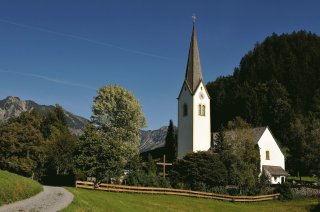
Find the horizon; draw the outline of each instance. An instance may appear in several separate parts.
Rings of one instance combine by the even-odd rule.
[[[196,25],[202,70],[205,85],[219,77],[233,74],[234,68],[239,66],[241,58],[272,33],[281,34],[304,30],[320,35],[319,17],[320,1],[280,1],[257,2],[250,0],[240,2],[234,1],[199,1],[195,3],[191,1],[164,1],[158,2],[142,1],[137,2],[127,1],[91,2],[87,0],[77,1],[22,1],[12,0],[1,4],[0,29],[2,35],[0,41],[0,100],[10,96],[16,96],[23,100],[31,100],[42,105],[51,105],[58,104],[71,113],[89,119],[91,115],[91,106],[97,89],[107,84],[117,84],[132,92],[139,101],[148,123],[146,130],[153,130],[168,125],[170,118],[177,127],[177,98],[184,79],[192,27],[192,14],[197,16]]]

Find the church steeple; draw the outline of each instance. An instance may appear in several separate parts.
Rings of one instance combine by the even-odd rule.
[[[188,152],[206,151],[210,148],[211,134],[210,98],[203,81],[198,46],[195,25],[195,17],[193,14],[193,26],[186,71],[185,78],[180,91],[178,99],[178,158],[183,158]]]
[[[202,74],[198,46],[196,32],[195,28],[195,24],[193,23],[192,35],[190,43],[189,51],[188,60],[186,71],[185,80],[191,90],[192,93],[194,93],[196,89],[202,80]]]

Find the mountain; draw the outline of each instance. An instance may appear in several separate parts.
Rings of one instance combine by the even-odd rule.
[[[156,130],[146,130],[148,131],[141,130],[141,141],[139,149],[140,149],[140,152],[144,152],[152,150],[157,148],[162,147],[165,145],[165,140],[167,132],[167,126],[164,126]]]
[[[167,134],[167,130],[168,126],[164,126],[156,130],[150,130],[144,131],[146,130],[141,130],[141,141],[140,146],[139,148],[141,153],[156,149],[162,147],[164,147],[165,143],[166,136]],[[175,133],[178,127],[174,127]]]
[[[22,100],[18,97],[9,96],[4,99],[0,101],[0,124],[7,122],[11,118],[19,116],[23,112],[30,111],[36,108],[41,114],[45,114],[47,110],[55,108],[51,105],[40,105],[33,101],[29,100]],[[165,146],[165,140],[167,133],[167,126],[164,126],[156,130],[141,130],[141,143],[139,148],[140,152],[144,152],[155,149],[161,147]],[[77,135],[81,135],[88,121],[88,120],[82,117],[73,114],[65,110],[65,113],[67,120],[68,125],[73,134]]]
[[[48,105],[40,105],[30,100],[22,100],[18,97],[9,96],[4,99],[0,101],[0,123],[4,123],[6,122],[11,118],[19,116],[22,112],[30,111],[34,109],[38,110],[41,114],[45,114],[46,111],[55,107],[51,105],[47,106]],[[83,130],[87,124],[88,120],[82,117],[72,114],[72,113],[65,110],[65,113],[68,125],[70,129],[73,134],[78,135],[82,134]]]

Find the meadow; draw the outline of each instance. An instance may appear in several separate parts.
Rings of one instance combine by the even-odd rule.
[[[314,177],[306,176],[302,176],[301,179],[302,181],[311,183],[318,182],[319,180],[318,178]],[[289,176],[287,179],[287,180],[291,180],[300,181],[300,177],[293,176]]]
[[[205,211],[235,211],[239,212],[257,211],[261,212],[266,211],[275,211],[279,212],[284,211],[309,211],[315,208],[318,203],[318,199],[301,199],[289,201],[274,201],[251,203],[236,203],[205,199],[185,197],[170,195],[131,194],[110,192],[71,188],[66,188],[76,196],[73,203],[63,210],[64,212],[73,211],[83,212],[88,211],[198,211],[196,212]]]
[[[23,177],[9,172],[0,170],[0,206],[6,204],[27,198],[33,196],[41,191],[42,191],[42,186],[37,182],[28,178]]]

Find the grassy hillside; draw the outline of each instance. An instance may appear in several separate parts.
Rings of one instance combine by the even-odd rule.
[[[32,180],[12,173],[5,171],[0,170],[0,206],[6,204],[17,201],[18,200],[25,199],[34,195],[42,190],[42,186],[37,182]]]
[[[169,195],[159,195],[137,194],[118,193],[110,192],[86,190],[84,189],[68,188],[75,196],[74,202],[67,208],[62,211],[76,211],[80,212],[85,211],[198,211],[196,212],[205,211],[238,211],[236,212],[245,211],[257,211],[261,212],[266,211],[293,211],[308,211],[317,204],[317,199],[308,199],[284,202],[277,201],[254,203],[235,203],[219,201],[207,199],[184,197]]]

